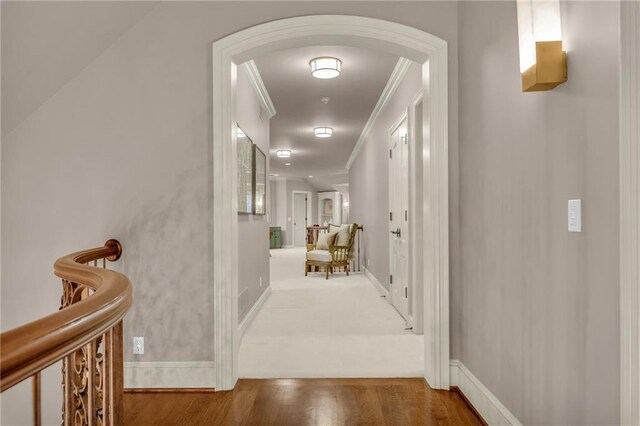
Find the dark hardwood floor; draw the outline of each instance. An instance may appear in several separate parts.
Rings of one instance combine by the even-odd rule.
[[[125,425],[365,425],[482,425],[481,421],[467,405],[458,393],[431,390],[423,379],[297,379],[239,380],[235,390],[229,392],[149,393],[124,393]]]

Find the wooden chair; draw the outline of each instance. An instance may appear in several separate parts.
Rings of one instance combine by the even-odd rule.
[[[314,244],[308,244],[305,265],[305,276],[307,276],[312,267],[324,268],[326,279],[329,277],[329,273],[333,274],[334,270],[344,268],[348,277],[350,270],[350,261],[352,254],[355,238],[358,228],[358,224],[352,224],[349,234],[348,245],[333,245],[329,246],[329,250],[317,250]]]

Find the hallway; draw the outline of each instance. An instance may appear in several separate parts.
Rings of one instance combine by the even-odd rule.
[[[399,377],[423,377],[423,337],[405,330],[405,322],[390,304],[384,300],[374,286],[363,273],[353,273],[348,277],[343,273],[335,273],[326,281],[322,273],[310,273],[308,277],[304,276],[304,248],[271,250],[271,294],[241,340],[239,355],[239,374],[241,378]]]

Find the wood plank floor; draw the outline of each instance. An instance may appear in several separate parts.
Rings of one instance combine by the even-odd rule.
[[[430,389],[424,379],[294,379],[240,380],[234,391],[210,393],[124,393],[124,418],[127,425],[360,425],[482,425],[481,421],[456,392],[437,391]]]

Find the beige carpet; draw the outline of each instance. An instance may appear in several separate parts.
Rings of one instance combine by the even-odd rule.
[[[325,281],[324,274],[314,273],[304,277],[304,248],[272,250],[271,265],[271,282],[272,292],[241,341],[239,357],[239,373],[241,378],[362,377],[418,377],[423,375],[424,338],[405,330],[405,322],[392,306],[383,298],[364,274],[355,273],[348,277],[343,273],[337,273]]]

